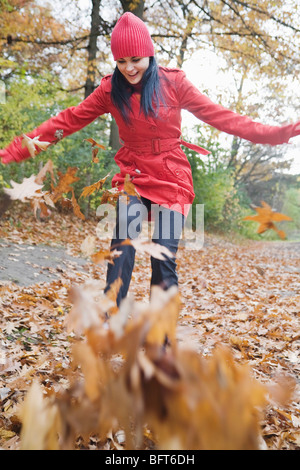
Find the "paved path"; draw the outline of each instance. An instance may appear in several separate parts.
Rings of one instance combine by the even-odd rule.
[[[19,285],[27,286],[44,282],[51,282],[51,280],[59,278],[62,272],[67,271],[71,267],[76,270],[81,271],[86,263],[85,259],[74,257],[68,254],[64,248],[53,247],[45,245],[14,244],[6,240],[0,239],[0,282],[13,282]]]

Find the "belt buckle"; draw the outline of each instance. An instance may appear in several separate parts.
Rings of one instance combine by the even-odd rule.
[[[157,155],[161,153],[161,142],[159,138],[154,138],[156,139],[152,139],[151,142],[152,153],[155,155]]]

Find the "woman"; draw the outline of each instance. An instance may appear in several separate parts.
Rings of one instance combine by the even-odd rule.
[[[181,140],[181,109],[185,109],[193,113],[196,117],[221,131],[246,139],[254,143],[276,145],[288,142],[291,137],[300,134],[300,122],[283,126],[270,126],[262,125],[213,103],[188,81],[183,71],[157,66],[154,56],[154,47],[148,29],[142,21],[131,13],[125,13],[118,21],[111,35],[111,49],[116,65],[114,73],[103,78],[98,88],[78,106],[69,108],[44,123],[27,135],[32,138],[40,135],[42,140],[55,144],[60,138],[65,137],[79,130],[103,114],[109,113],[115,118],[123,145],[114,158],[121,171],[113,177],[112,184],[122,190],[126,175],[130,175],[141,198],[131,196],[128,204],[118,204],[118,217],[112,246],[116,245],[129,236],[133,238],[140,232],[141,224],[135,223],[136,230],[132,236],[128,229],[139,214],[144,214],[155,207],[153,216],[156,224],[154,241],[168,248],[175,255],[162,260],[152,258],[152,272],[151,285],[159,285],[166,289],[178,283],[175,258],[181,231],[185,217],[194,197],[191,168],[180,145],[184,145],[205,155],[210,152]],[[134,264],[135,249],[129,245],[122,245],[122,253],[108,269],[106,291],[119,276],[123,280],[117,301],[118,305],[127,294]],[[0,157],[3,163],[22,160],[29,157],[29,151],[21,146],[21,140],[19,136],[5,149],[0,151]],[[167,228],[163,225],[167,219]]]

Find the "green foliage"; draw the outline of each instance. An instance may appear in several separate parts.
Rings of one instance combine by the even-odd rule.
[[[234,179],[232,171],[226,168],[225,164],[227,152],[221,145],[214,140],[204,138],[197,125],[198,137],[198,144],[206,148],[211,152],[210,155],[203,157],[197,153],[189,149],[185,150],[192,169],[194,185],[195,197],[194,204],[204,204],[204,209],[205,229],[222,231],[238,229],[238,225],[241,211],[240,196],[234,184]]]

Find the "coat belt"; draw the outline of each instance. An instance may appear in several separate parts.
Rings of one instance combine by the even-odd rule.
[[[155,155],[159,155],[163,152],[171,150],[181,145],[195,151],[200,154],[206,155],[210,153],[209,151],[199,146],[185,141],[179,138],[171,138],[167,139],[153,138],[153,139],[140,142],[127,141],[123,143],[123,146],[129,149],[140,152],[149,152]]]

